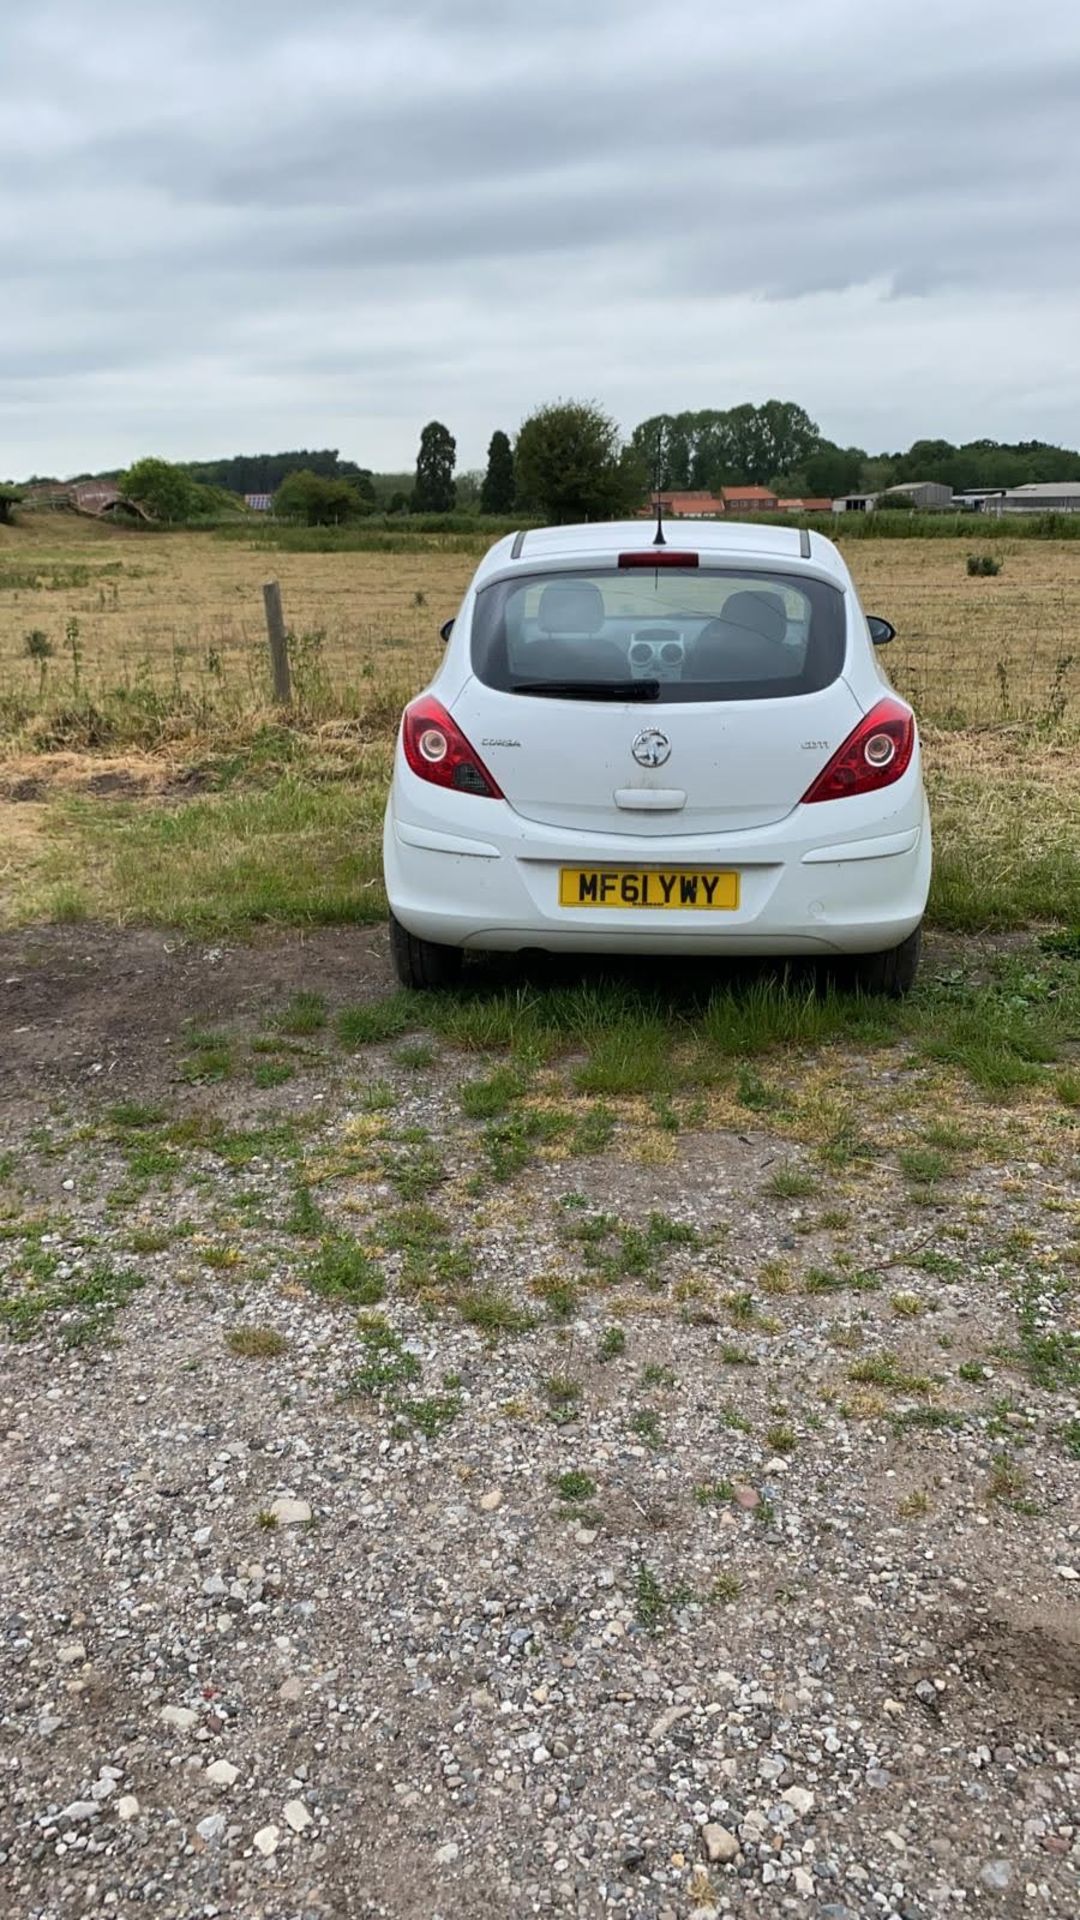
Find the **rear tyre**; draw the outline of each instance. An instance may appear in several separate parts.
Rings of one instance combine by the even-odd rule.
[[[463,954],[460,949],[431,942],[412,935],[391,914],[390,919],[390,939],[392,959],[397,976],[402,985],[413,990],[436,990],[450,988],[457,984],[462,970]]]
[[[852,970],[853,983],[857,990],[867,994],[895,998],[905,997],[914,985],[918,969],[922,942],[921,923],[899,946],[883,952],[860,956],[854,960]]]

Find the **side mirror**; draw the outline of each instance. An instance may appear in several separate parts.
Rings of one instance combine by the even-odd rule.
[[[441,638],[444,644],[448,643],[452,633],[455,623],[454,619],[450,618],[443,623],[439,630]]]
[[[867,624],[872,642],[875,647],[887,644],[895,638],[897,629],[887,620],[878,616],[867,616]]]

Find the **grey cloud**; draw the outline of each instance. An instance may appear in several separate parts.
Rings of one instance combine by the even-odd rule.
[[[95,461],[78,423],[98,433],[103,384],[123,379],[174,437],[183,412],[192,451],[279,438],[280,417],[324,419],[342,382],[385,422],[459,408],[463,455],[475,461],[491,429],[557,390],[609,394],[631,422],[661,404],[652,349],[658,326],[681,379],[702,383],[679,403],[708,405],[780,390],[808,400],[824,423],[879,406],[880,339],[899,337],[914,366],[934,366],[942,418],[970,398],[960,431],[1040,432],[1078,440],[1076,415],[1048,424],[1050,380],[1032,392],[1016,310],[1026,300],[1047,352],[1061,352],[1060,405],[1076,407],[1075,358],[1058,346],[1058,319],[1080,290],[1074,184],[1080,154],[1080,22],[1070,0],[1044,0],[1037,35],[994,0],[973,23],[922,0],[884,17],[854,0],[760,0],[751,14],[688,0],[534,4],[534,0],[314,0],[302,11],[289,0],[194,0],[168,13],[115,0],[106,17],[72,0],[43,0],[0,26],[0,158],[9,192],[0,220],[0,296],[7,318],[0,406],[17,406],[21,446],[27,431],[21,395],[66,395],[72,465]],[[988,385],[1008,410],[1011,371],[1028,413],[1005,426],[984,420]],[[839,351],[832,371],[818,360],[820,303],[830,303]],[[356,450],[387,465],[411,459],[416,429],[408,423],[405,444]],[[971,340],[958,365],[956,315],[967,302]],[[154,372],[168,375],[169,396],[152,401]],[[758,316],[735,353],[731,345],[748,311]],[[708,354],[709,337],[726,341],[722,364]]]

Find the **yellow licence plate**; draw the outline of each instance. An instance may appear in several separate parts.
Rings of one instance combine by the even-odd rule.
[[[735,872],[711,869],[609,867],[560,869],[559,901],[563,908],[624,908],[714,911],[737,909],[739,902],[739,875]]]

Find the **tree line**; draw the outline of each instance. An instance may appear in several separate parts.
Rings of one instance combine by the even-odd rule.
[[[1080,453],[1036,440],[1002,444],[986,438],[956,446],[942,439],[919,439],[903,452],[873,454],[829,441],[804,408],[794,402],[771,399],[760,405],[653,415],[624,439],[615,422],[592,402],[561,402],[540,407],[523,422],[514,439],[502,428],[492,433],[484,471],[457,474],[455,437],[444,423],[431,420],[421,432],[415,473],[383,476],[342,457],[337,449],[306,449],[193,463],[143,459],[123,474],[93,477],[116,479],[122,491],[163,521],[198,520],[235,509],[237,494],[270,494],[278,516],[314,525],[346,522],[379,511],[390,514],[473,512],[500,518],[513,514],[559,522],[610,518],[637,510],[652,488],[710,491],[743,484],[765,485],[782,498],[831,498],[858,491],[875,492],[904,481],[942,481],[955,491],[1080,478]]]

